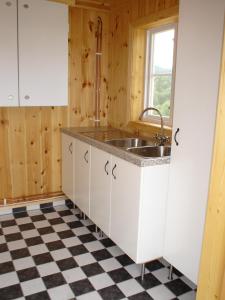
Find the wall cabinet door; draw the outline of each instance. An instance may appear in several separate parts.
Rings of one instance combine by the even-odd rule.
[[[216,108],[219,83],[220,64],[223,34],[224,14],[224,0],[218,0],[216,4],[210,0],[180,0],[180,7],[178,43],[174,114],[174,134],[179,127],[180,131],[177,136],[179,146],[173,142],[170,170],[169,190],[167,215],[165,249],[164,255],[167,260],[194,282],[197,283],[207,202],[214,130]]]
[[[18,75],[17,46],[17,0],[11,0],[9,1],[0,1],[0,106],[18,106]]]
[[[68,87],[68,31],[69,27],[68,22],[68,6],[44,0],[20,0],[18,3],[18,24],[19,56],[19,82],[20,106],[54,106],[67,105],[68,101],[68,97],[67,93]],[[16,22],[16,17],[12,20],[10,17],[8,22]]]
[[[74,181],[73,164],[74,158],[73,160],[74,155],[73,150],[74,152],[74,138],[71,137],[65,134],[62,134],[62,190],[69,199],[73,201],[74,199]]]
[[[74,163],[75,175],[75,202],[82,212],[86,214],[89,218],[90,214],[90,177],[91,155],[91,146],[78,140],[75,140],[75,159]]]
[[[137,254],[138,233],[138,229],[140,202],[141,174],[141,168],[119,158],[112,156],[112,181],[111,204],[111,237],[113,241],[119,245],[119,247],[133,259],[136,260]]]
[[[96,148],[92,147],[91,150],[91,177],[90,200],[90,218],[106,235],[110,236],[110,207],[111,185],[111,155],[108,153],[100,150]]]

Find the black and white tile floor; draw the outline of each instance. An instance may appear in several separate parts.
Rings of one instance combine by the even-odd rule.
[[[67,300],[71,299],[84,300],[115,300],[119,299],[142,300],[148,299],[163,300],[175,299],[186,300],[195,300],[195,286],[186,278],[176,271],[172,281],[168,281],[168,264],[163,260],[158,260],[147,264],[147,273],[142,284],[140,277],[140,266],[136,264],[127,256],[108,238],[101,239],[94,231],[95,227],[91,221],[79,219],[79,210],[63,206],[59,206],[31,211],[8,215],[0,216],[0,300],[12,299],[43,300],[48,299]]]

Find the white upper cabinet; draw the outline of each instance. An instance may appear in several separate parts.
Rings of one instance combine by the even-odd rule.
[[[17,68],[18,70],[17,61],[17,1],[15,0],[6,1],[0,0],[0,106],[18,106],[18,75]]]
[[[62,106],[68,104],[68,32],[69,28],[68,21],[68,8],[66,5],[45,0],[12,0],[6,1],[0,0],[0,36],[1,40],[0,47],[0,80],[1,84],[0,95],[0,106]]]
[[[180,6],[178,40],[175,96],[173,133],[180,129],[177,135],[178,147],[173,140],[170,170],[169,191],[167,209],[166,238],[164,256],[169,262],[194,282],[197,283],[206,211],[213,142],[219,82],[223,33],[225,0],[214,1],[210,0],[180,0]]]
[[[19,21],[18,19],[19,59],[19,82],[20,106],[47,106],[52,105],[56,106],[67,105],[68,94],[68,9],[66,5],[59,4],[44,0],[19,0],[18,5]]]

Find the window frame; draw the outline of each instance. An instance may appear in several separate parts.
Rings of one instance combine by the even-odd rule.
[[[170,113],[170,117],[163,117],[164,124],[170,127],[172,126],[173,116],[174,101],[175,85],[176,62],[177,46],[177,36],[178,26],[177,21],[176,23],[172,23],[165,25],[158,26],[153,28],[146,29],[146,51],[145,70],[144,93],[144,97],[143,110],[151,105],[149,105],[150,94],[152,90],[153,86],[152,81],[153,83],[152,77],[154,77],[153,72],[153,57],[154,51],[151,50],[155,47],[151,43],[152,36],[156,33],[164,31],[171,29],[175,29],[174,37],[174,41],[173,62],[172,71],[171,92]],[[145,114],[142,119],[142,121],[156,124],[160,124],[160,117],[158,116]]]

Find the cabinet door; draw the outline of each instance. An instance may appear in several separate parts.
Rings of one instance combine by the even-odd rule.
[[[121,159],[112,156],[112,181],[111,204],[111,237],[114,242],[126,253],[136,262],[137,256],[138,229],[140,202],[141,171],[141,168]]]
[[[0,1],[0,106],[18,106],[18,71],[17,48],[17,0],[10,0],[8,1]]]
[[[167,216],[165,250],[164,257],[173,265],[193,281],[197,283],[198,274],[202,243],[208,192],[214,130],[215,116],[219,83],[220,64],[222,44],[224,17],[224,0],[218,0],[216,5],[212,0],[180,0],[180,6],[177,62],[175,95],[174,116],[174,131],[180,128],[177,138],[180,145],[173,143],[172,149]],[[204,10],[201,9],[204,4]]]
[[[105,234],[109,236],[110,234],[109,228],[110,224],[110,204],[111,182],[111,155],[105,152],[93,147],[91,149],[91,185],[90,192],[91,196],[90,201],[90,218]]]
[[[20,106],[54,106],[67,105],[68,101],[68,23],[68,8],[66,5],[44,0],[18,0],[18,26],[19,54],[19,82]]]
[[[62,134],[62,190],[66,195],[69,199],[74,200],[74,185],[73,166],[73,160],[74,142],[74,138],[71,137],[65,134]]]
[[[75,171],[75,202],[82,212],[84,212],[89,218],[90,214],[90,168],[91,162],[90,160],[91,156],[90,154],[91,148],[89,145],[78,140],[76,140],[75,143],[75,159],[74,163]]]

